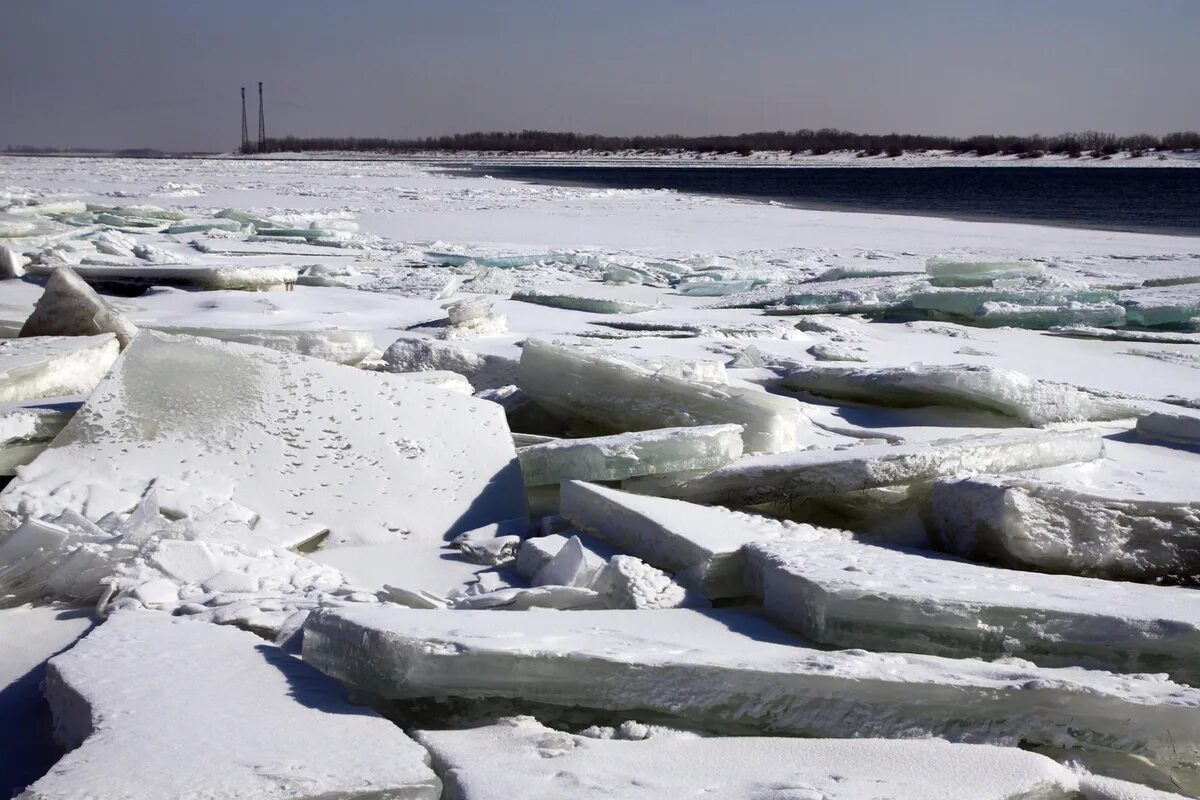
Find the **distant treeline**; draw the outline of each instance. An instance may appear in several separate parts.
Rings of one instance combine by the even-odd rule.
[[[1159,137],[1146,134],[1123,136],[1092,131],[1051,136],[1017,136],[981,135],[965,138],[900,134],[862,134],[827,128],[711,136],[645,136],[621,137],[529,130],[518,132],[481,132],[414,139],[299,137],[270,138],[266,142],[266,152],[318,151],[401,152],[425,151],[572,152],[585,151],[602,152],[635,151],[665,153],[684,151],[748,155],[754,151],[779,151],[819,155],[836,151],[854,151],[863,156],[886,155],[894,157],[907,152],[941,150],[980,155],[1007,154],[1033,158],[1045,154],[1102,157],[1126,151],[1138,156],[1151,151],[1182,151],[1200,149],[1200,132],[1176,132]],[[253,144],[248,152],[258,152]]]
[[[5,148],[4,152],[8,153],[26,155],[106,155],[137,158],[154,158],[166,156],[164,152],[149,148],[136,148],[117,150],[98,148],[62,148],[31,146],[16,146],[10,145]]]

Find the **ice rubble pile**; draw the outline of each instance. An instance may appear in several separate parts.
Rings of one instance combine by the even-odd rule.
[[[281,220],[230,209],[214,214],[70,203],[10,208],[0,215],[0,274],[46,277],[46,290],[0,381],[15,404],[0,411],[0,459],[15,476],[0,498],[0,606],[50,600],[93,604],[109,621],[52,664],[47,689],[66,756],[30,797],[163,796],[195,790],[263,797],[439,797],[441,779],[456,796],[658,796],[704,791],[745,798],[779,794],[859,800],[883,785],[895,797],[1147,797],[1154,792],[1064,767],[1053,759],[1083,754],[1113,773],[1193,788],[1200,749],[1200,695],[1193,659],[1200,616],[1187,584],[1199,570],[1196,498],[1177,486],[1146,487],[1146,462],[1188,475],[1196,419],[987,366],[816,365],[729,339],[800,339],[812,359],[850,362],[871,358],[857,324],[828,314],[864,313],[945,327],[1087,325],[1110,335],[1181,344],[1196,312],[1178,293],[1060,283],[1040,263],[931,260],[924,271],[830,267],[802,279],[753,259],[654,261],[580,253],[513,254],[406,248],[433,276],[429,315],[380,355],[367,331],[133,326],[89,286],[181,283],[207,289],[294,284],[300,270],[265,258],[329,255],[304,269],[298,282],[339,292],[361,283],[353,253],[367,241],[348,220]],[[821,426],[811,399],[897,408],[966,409],[1036,428],[912,441],[884,430]],[[520,350],[476,346],[507,331],[504,295],[578,326],[577,337],[702,339],[706,361],[528,338]],[[831,509],[897,518],[920,529],[921,550],[811,523]],[[665,315],[645,298],[653,287],[723,308],[758,307],[780,319]],[[589,288],[527,285],[532,265],[591,277]],[[344,702],[342,688],[310,667],[346,683],[417,736]],[[163,760],[156,733],[169,723],[197,745]],[[58,394],[89,395],[82,407],[34,405]]]

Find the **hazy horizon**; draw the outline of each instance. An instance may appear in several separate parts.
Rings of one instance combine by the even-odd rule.
[[[1099,130],[1123,135],[1200,129],[1200,49],[1192,45],[1200,26],[1200,4],[1186,0],[1064,0],[1046,5],[1028,0],[985,6],[940,0],[797,2],[782,0],[578,3],[546,7],[532,0],[495,4],[474,0],[446,3],[364,0],[335,4],[303,0],[242,4],[227,0],[165,4],[142,0],[82,4],[59,0],[7,0],[0,46],[6,114],[0,124],[0,145],[220,151],[237,148],[240,122],[239,87],[246,86],[251,137],[257,132],[257,80],[265,81],[267,135],[410,138],[476,131],[537,129],[613,135],[708,134],[832,127],[867,133],[893,132],[957,136]]]

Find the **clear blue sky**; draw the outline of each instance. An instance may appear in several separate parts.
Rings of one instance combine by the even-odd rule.
[[[268,134],[411,137],[456,132],[534,128],[605,133],[730,133],[803,127],[944,134],[1060,132],[1089,129],[1126,133],[1200,129],[1200,0],[578,0],[440,1],[407,0],[0,0],[0,144],[221,150],[237,147],[239,131],[238,87],[266,83]],[[251,136],[256,124],[256,104],[251,101]]]

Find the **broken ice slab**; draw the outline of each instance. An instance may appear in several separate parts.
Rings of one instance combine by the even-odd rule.
[[[101,265],[81,264],[72,268],[86,283],[137,287],[162,286],[196,287],[207,290],[237,290],[260,291],[282,290],[295,284],[298,274],[296,268],[276,266],[272,267],[220,266],[157,265],[149,266],[139,264],[119,265],[105,264]],[[62,267],[34,265],[26,270],[33,276],[49,276]]]
[[[407,380],[468,396],[474,395],[475,390],[466,377],[458,373],[447,371],[423,371],[419,372],[399,373],[391,373],[392,377],[398,380]],[[514,437],[514,446],[517,441]]]
[[[599,480],[617,480],[637,476],[716,468],[732,462],[742,455],[742,428],[738,425],[713,425],[652,430],[602,437],[566,439],[524,447],[518,453],[526,485],[556,484],[562,479]]]
[[[342,231],[330,229],[310,228],[291,228],[267,227],[256,230],[259,236],[287,239],[302,239],[306,241],[313,241],[321,239],[329,239],[346,238],[348,234]]]
[[[448,371],[463,375],[478,390],[496,389],[514,383],[517,365],[513,359],[501,356],[479,354],[459,345],[416,337],[405,337],[397,340],[384,351],[383,360],[387,365],[387,372],[412,373],[427,371]]]
[[[328,530],[325,546],[410,540],[439,543],[444,536],[525,514],[523,487],[507,424],[498,405],[386,375],[245,345],[142,331],[53,444],[0,493],[0,508],[19,514],[53,515],[70,509],[96,521],[109,512],[130,512],[150,487],[170,481],[192,500],[175,515],[198,518],[231,501],[253,512],[255,534],[283,546],[294,546]]]
[[[20,331],[22,337],[66,336],[79,337],[102,335],[115,335],[120,347],[126,347],[139,330],[96,293],[75,271],[68,267],[59,267],[52,272],[32,314],[28,317]]]
[[[235,256],[290,256],[331,257],[348,257],[356,255],[356,251],[325,247],[314,244],[286,244],[279,242],[259,242],[239,241],[234,239],[198,238],[190,241],[191,246],[200,252],[212,255]]]
[[[529,266],[556,260],[553,254],[545,253],[487,256],[431,251],[427,251],[424,255],[425,260],[430,263],[442,266],[464,266],[470,262],[482,267],[501,268],[509,268]]]
[[[232,220],[243,225],[253,226],[256,229],[273,227],[277,227],[273,222],[263,217],[256,215],[237,209],[225,209],[213,215],[217,218]]]
[[[170,326],[153,325],[152,329],[171,335],[195,336],[262,347],[278,351],[317,358],[342,364],[357,364],[376,350],[373,337],[369,332],[344,330],[293,330],[260,328],[250,329]]]
[[[230,219],[186,219],[177,221],[166,228],[165,233],[170,234],[181,234],[205,232],[211,230],[217,230],[238,233],[243,231],[244,226],[239,221]]]
[[[947,288],[913,293],[909,299],[914,309],[937,312],[963,318],[974,318],[982,306],[989,303],[1019,306],[1066,306],[1072,304],[1114,304],[1119,296],[1116,291],[1097,289],[1042,288],[984,288]]]
[[[784,388],[820,396],[884,406],[913,407],[940,405],[991,411],[1012,417],[1027,425],[1040,426],[1051,423],[1130,418],[1138,415],[1138,410],[1130,405],[1096,396],[1070,386],[1034,379],[1014,370],[981,365],[946,365],[913,363],[907,366],[865,367],[822,364],[802,367],[790,373],[781,383]]]
[[[537,291],[521,291],[512,293],[511,300],[570,310],[604,314],[626,314],[639,313],[654,310],[655,306],[631,301],[609,298],[602,298],[578,295],[557,294]]]
[[[1012,327],[1040,330],[1062,325],[1082,325],[1102,327],[1122,327],[1126,321],[1125,308],[1115,304],[1085,304],[1075,303],[1059,306],[1028,306],[1006,303],[989,303],[982,304],[972,319],[973,324],[982,327]]]
[[[570,531],[566,534],[553,534],[526,539],[519,548],[514,568],[526,580],[536,585],[543,581],[538,580],[539,573],[559,555],[568,544],[579,553],[576,561],[579,566],[578,572],[585,571],[595,576],[616,553],[606,543],[583,532]],[[569,582],[562,585],[576,585]]]
[[[1200,502],[1195,493],[1195,454],[1187,449],[1137,443],[1118,436],[1105,439],[1105,457],[1084,466],[1038,469],[1011,475],[986,475],[938,481],[932,490],[928,523],[946,551],[1022,569],[1142,581],[1151,580],[1193,583],[1200,572]]]
[[[1121,330],[1100,328],[1085,326],[1056,326],[1049,329],[1048,333],[1072,338],[1095,339],[1151,343],[1200,345],[1200,333],[1157,331],[1141,331],[1125,329]]]
[[[706,297],[725,296],[748,291],[760,282],[752,280],[711,281],[697,280],[693,281],[683,281],[676,286],[676,290],[683,295],[691,297]]]
[[[730,385],[716,385],[675,377],[642,363],[592,351],[530,339],[523,346],[517,381],[523,390],[542,406],[565,419],[580,420],[612,433],[671,427],[722,424],[742,424],[744,448],[747,452],[783,452],[795,448],[797,429],[808,424],[797,401],[754,389]]]
[[[1200,446],[1200,415],[1196,414],[1154,412],[1138,418],[1136,432],[1140,438],[1196,446]]]
[[[122,612],[113,616],[72,649],[50,661],[45,691],[55,718],[55,736],[70,752],[28,790],[28,797],[73,800],[98,797],[156,800],[184,796],[315,799],[324,798],[439,798],[441,785],[428,765],[426,752],[392,723],[345,700],[343,688],[285,652],[244,631],[147,612]],[[163,746],[165,731],[178,746]]]
[[[532,717],[508,717],[489,725],[459,730],[420,730],[414,735],[430,752],[435,770],[445,779],[448,794],[458,800],[560,800],[650,800],[709,796],[729,800],[763,800],[768,797],[822,800],[864,800],[885,795],[892,800],[1068,800],[1076,796],[1079,781],[1073,772],[1045,756],[1008,747],[949,743],[941,740],[805,739],[779,737],[704,737],[629,721],[605,738],[572,734],[547,727]]]
[[[1045,268],[1042,264],[1018,261],[981,262],[959,261],[937,257],[926,260],[926,273],[934,286],[961,287],[990,285],[994,280],[1012,278],[1026,278],[1044,274]]]
[[[652,565],[673,572],[680,583],[699,590],[710,599],[743,597],[750,593],[745,581],[746,565],[743,548],[749,542],[782,537],[808,539],[817,533],[811,527],[733,511],[724,508],[703,506],[672,499],[638,495],[577,481],[566,481],[561,486],[560,513],[576,525],[599,536],[619,551],[634,555]]]
[[[1196,685],[1200,675],[1194,656],[1200,643],[1200,593],[1192,589],[1023,572],[982,565],[930,552],[896,550],[846,538],[812,537],[806,540],[778,539],[747,544],[748,579],[768,615],[812,641],[832,646],[993,659],[1014,655],[1047,666],[1081,665],[1123,672],[1167,672],[1174,681]]]
[[[0,409],[0,475],[14,475],[17,467],[28,463],[44,450],[77,411],[78,403],[65,403],[54,405],[10,406]]]
[[[34,399],[88,394],[103,378],[118,356],[119,346],[116,338],[111,332],[92,336],[39,336],[0,340],[0,403]]]
[[[1092,429],[1031,431],[1023,430],[902,445],[865,445],[842,449],[814,449],[798,452],[747,457],[728,466],[697,476],[661,476],[637,479],[623,485],[632,491],[704,503],[740,507],[787,500],[839,496],[868,489],[929,482],[942,477],[968,474],[1012,472],[1100,459],[1104,448],[1100,435]]]
[[[768,307],[766,313],[772,315],[803,315],[823,313],[849,314],[854,313],[878,313],[906,305],[909,296],[916,288],[926,285],[913,279],[879,278],[855,279],[834,281],[809,288],[802,292],[786,294],[778,300],[779,304]]]
[[[1172,763],[1194,761],[1200,751],[1200,690],[1173,683],[1160,676],[1114,674],[1078,668],[1040,668],[1015,659],[999,663],[851,650],[830,652],[811,649],[751,612],[728,610],[590,611],[586,615],[554,613],[499,614],[476,611],[437,613],[379,605],[314,612],[305,623],[303,659],[329,675],[383,699],[436,697],[505,698],[570,707],[668,715],[716,731],[742,730],[834,738],[938,736],[961,741],[1116,749]]]

